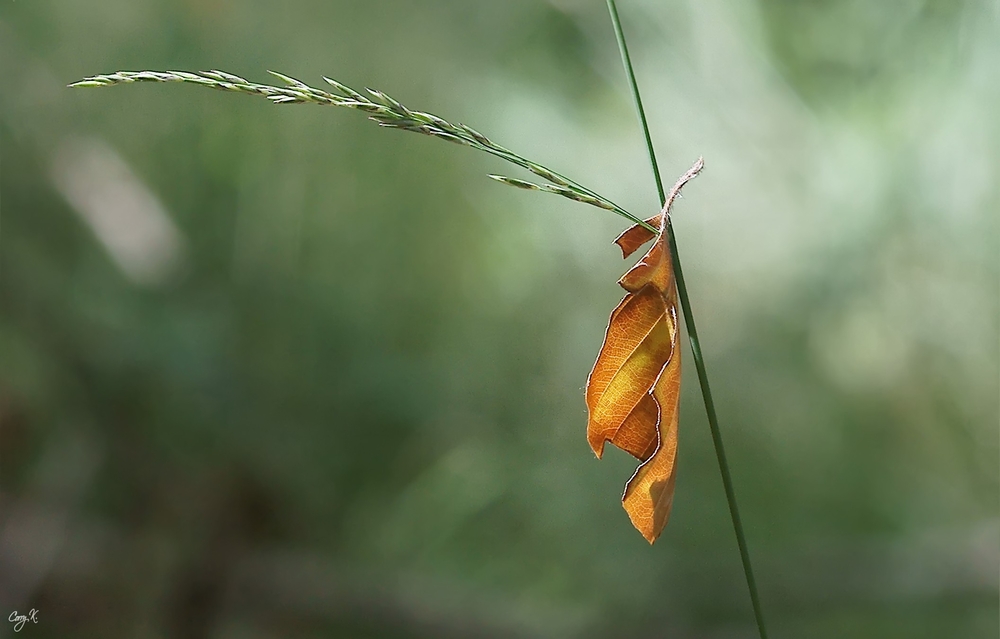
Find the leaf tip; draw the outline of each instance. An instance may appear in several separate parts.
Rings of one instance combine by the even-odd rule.
[[[592,438],[588,438],[588,442],[597,459],[599,460],[602,459],[606,441],[603,436],[596,439]]]
[[[622,237],[618,237],[620,238],[614,242],[621,249],[622,253],[622,258],[627,259],[631,253],[627,247],[620,241]]]
[[[587,436],[587,440],[590,447],[597,459],[602,459],[606,442],[606,438],[603,432],[592,421],[588,420]]]

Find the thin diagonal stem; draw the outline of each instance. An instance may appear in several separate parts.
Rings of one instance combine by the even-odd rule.
[[[760,638],[767,639],[767,635],[751,562],[739,512],[731,475],[726,456],[693,314],[688,295],[672,226],[668,218],[666,228],[672,256],[674,272],[683,313],[715,448],[725,491]],[[667,201],[639,91],[616,6],[615,0],[607,0],[608,6],[628,80],[643,131],[652,168],[661,203]]]

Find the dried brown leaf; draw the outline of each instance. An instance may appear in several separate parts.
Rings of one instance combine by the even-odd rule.
[[[677,294],[667,233],[670,208],[684,184],[699,173],[704,164],[700,159],[672,188],[662,211],[646,221],[660,230],[655,234],[640,225],[632,226],[616,240],[626,258],[650,240],[655,240],[650,249],[618,282],[628,293],[611,315],[604,343],[588,379],[586,397],[589,412],[588,441],[598,458],[602,456],[605,442],[609,442],[634,456],[642,462],[625,487],[623,505],[633,524],[651,544],[658,537],[669,519],[675,483],[678,413],[681,380]]]

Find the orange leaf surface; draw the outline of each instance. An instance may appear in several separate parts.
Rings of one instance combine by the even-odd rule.
[[[674,185],[661,212],[646,222],[660,230],[656,234],[639,225],[632,226],[616,240],[626,258],[650,240],[655,240],[651,248],[618,282],[628,293],[611,315],[604,343],[587,382],[586,398],[589,414],[587,435],[589,444],[600,459],[607,441],[631,454],[642,462],[625,487],[622,504],[633,524],[651,544],[667,524],[673,500],[676,464],[678,412],[681,381],[677,292],[666,230],[671,206],[684,185],[701,171],[704,163],[700,160]]]

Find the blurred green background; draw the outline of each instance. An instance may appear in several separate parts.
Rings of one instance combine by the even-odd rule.
[[[627,265],[611,242],[626,223],[608,212],[495,184],[485,173],[525,176],[491,157],[424,137],[379,129],[356,113],[168,85],[69,90],[67,82],[118,69],[222,69],[264,82],[273,68],[321,87],[321,75],[384,90],[405,104],[473,125],[503,144],[589,185],[642,217],[657,210],[655,192],[604,2],[597,0],[432,0],[241,2],[229,0],[20,0],[0,6],[0,613],[41,611],[22,637],[259,638],[750,638],[756,635],[712,445],[690,360],[682,400],[679,473],[672,522],[652,549],[632,528],[618,500],[635,463],[617,450],[598,463],[586,445],[583,389]],[[675,209],[675,225],[772,638],[996,638],[1000,557],[998,394],[1000,9],[985,0],[621,0],[620,8],[667,183],[703,154],[708,167]]]

